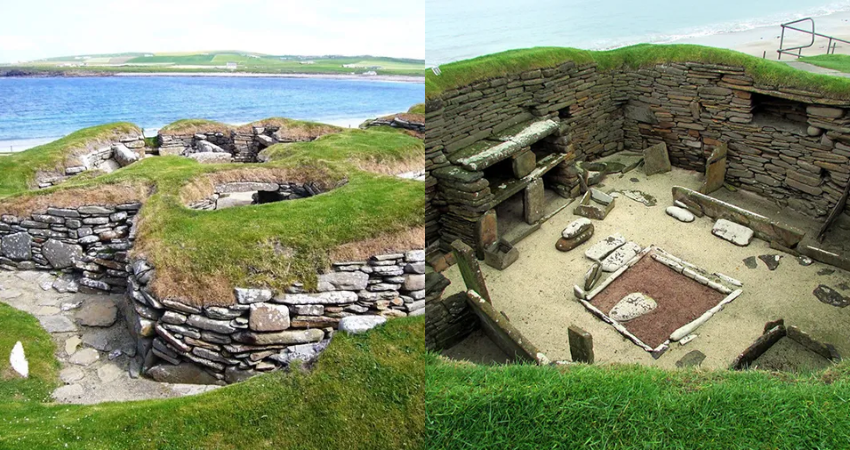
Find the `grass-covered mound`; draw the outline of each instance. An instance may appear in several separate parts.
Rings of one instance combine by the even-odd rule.
[[[272,373],[197,396],[174,399],[91,405],[51,405],[40,403],[38,399],[9,397],[5,381],[0,381],[0,448],[31,449],[245,449],[283,448],[288,449],[405,449],[429,448],[422,441],[425,424],[424,367],[433,357],[425,352],[422,336],[425,321],[421,318],[394,319],[364,335],[354,336],[338,333],[311,372]],[[8,320],[0,315],[0,328],[8,327]],[[40,364],[44,356],[39,353],[31,356]]]
[[[572,48],[546,47],[512,50],[451,63],[440,66],[441,75],[436,75],[430,70],[426,71],[426,98],[439,97],[443,92],[477,82],[539,68],[554,67],[569,61],[579,64],[596,62],[600,70],[610,70],[622,68],[639,68],[663,63],[694,62],[740,66],[759,83],[770,85],[814,90],[830,98],[850,99],[850,80],[841,78],[815,74],[799,70],[780,62],[767,60],[731,50],[696,45],[682,44],[658,45],[641,44],[608,51],[589,51]]]
[[[250,132],[255,127],[276,127],[280,128],[279,133],[292,140],[300,140],[313,139],[328,134],[336,133],[342,131],[344,128],[328,124],[277,117],[273,117],[253,122],[237,128],[241,131]]]
[[[828,55],[821,55],[797,58],[799,61],[811,64],[830,69],[836,70],[847,73],[850,73],[850,55],[832,54]]]
[[[157,269],[154,287],[158,295],[180,297],[197,304],[231,304],[233,286],[268,286],[279,290],[297,280],[304,281],[308,289],[314,286],[317,271],[328,266],[331,260],[366,257],[374,253],[420,247],[424,241],[424,189],[421,182],[405,180],[389,175],[406,171],[412,163],[424,164],[424,146],[422,141],[393,130],[347,130],[308,142],[277,145],[269,148],[269,162],[262,164],[232,164],[204,165],[187,158],[172,156],[150,157],[107,175],[82,174],[56,187],[38,191],[22,191],[0,201],[0,213],[22,214],[50,206],[72,206],[140,200],[144,201],[134,252],[147,258]],[[191,210],[184,205],[213,193],[214,184],[235,181],[313,182],[330,191],[311,198],[211,211]]]
[[[229,130],[229,125],[216,121],[204,119],[181,119],[166,125],[159,129],[159,134],[189,134],[215,132],[225,132]]]
[[[3,156],[0,160],[0,198],[32,187],[38,171],[55,172],[63,174],[66,167],[78,165],[77,156],[92,151],[105,144],[116,141],[120,137],[132,134],[141,136],[141,130],[136,126],[130,123],[113,123],[87,128],[77,131],[57,140],[25,151]]]
[[[469,364],[440,363],[427,366],[426,373],[428,449],[541,449],[545,448],[628,449],[842,449],[850,442],[850,365],[843,363],[820,374],[806,377],[757,371],[673,371],[637,366],[593,366],[579,365],[567,368],[543,367],[527,365],[481,366]]]

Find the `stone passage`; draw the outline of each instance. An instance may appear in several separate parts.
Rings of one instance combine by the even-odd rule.
[[[140,134],[128,134],[128,135],[116,137],[114,142],[108,143],[76,156],[71,156],[66,163],[70,163],[62,172],[50,171],[38,171],[35,176],[36,185],[40,190],[58,184],[75,175],[90,170],[97,170],[108,173],[138,161],[144,151],[145,144],[144,137]]]
[[[210,197],[191,203],[188,207],[193,209],[208,210],[214,210],[254,204],[262,204],[288,200],[293,200],[310,197],[323,193],[322,189],[315,183],[311,182],[301,184],[289,182],[272,183],[266,182],[233,182],[215,186],[215,191]]]

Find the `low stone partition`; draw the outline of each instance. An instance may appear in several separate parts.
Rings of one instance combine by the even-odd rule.
[[[755,236],[769,242],[774,242],[791,249],[795,248],[804,236],[805,232],[789,225],[779,222],[697,192],[683,187],[675,186],[672,189],[672,196],[674,201],[680,201],[695,211],[703,214],[714,219],[725,219],[742,225],[752,229]]]
[[[81,274],[80,278],[60,277],[55,287],[61,291],[124,292],[129,274],[126,270],[126,265],[134,237],[134,220],[141,203],[130,203],[111,206],[90,205],[73,208],[49,208],[22,217],[11,215],[0,215],[0,270],[58,270],[68,273]]]
[[[35,176],[35,182],[40,190],[59,184],[71,177],[90,170],[98,170],[108,173],[133,163],[139,159],[145,145],[144,137],[140,135],[128,135],[117,138],[115,142],[107,143],[87,152],[70,157],[67,165],[62,172],[50,171],[38,171]]]
[[[379,118],[366,121],[359,127],[363,129],[376,126],[386,126],[409,130],[419,133],[425,133],[425,124],[424,120],[415,120],[409,117],[406,113],[405,115]]]
[[[233,182],[215,186],[214,193],[208,197],[188,205],[190,209],[207,210],[213,210],[236,206],[241,206],[245,204],[253,204],[269,203],[278,201],[293,200],[315,196],[324,192],[316,183],[310,182],[301,184],[292,182],[271,183],[267,182]],[[250,203],[246,201],[222,203],[221,200],[231,193],[257,192]]]
[[[548,358],[542,353],[526,338],[522,334],[517,328],[513,326],[505,315],[497,311],[488,300],[484,299],[473,290],[468,290],[467,295],[467,301],[471,308],[480,320],[481,327],[487,336],[515,362],[530,362],[542,365],[550,364]]]
[[[366,261],[334,263],[331,272],[319,275],[316,293],[304,292],[301,284],[295,283],[283,292],[253,288],[237,288],[234,292],[234,303],[229,306],[197,306],[177,298],[156,298],[150,286],[156,276],[156,269],[142,259],[131,260],[125,319],[138,344],[138,353],[144,372],[158,381],[210,384],[233,383],[263,372],[289,367],[296,361],[308,364],[315,360],[344,321],[373,323],[388,318],[421,315],[425,313],[425,250],[415,250],[404,253],[377,255]]]
[[[445,298],[442,297],[443,292],[451,282],[438,272],[431,272],[426,275],[426,308],[425,340],[427,349],[433,351],[439,351],[450,348],[463,340],[479,327],[478,319],[466,303],[466,293],[460,292]]]

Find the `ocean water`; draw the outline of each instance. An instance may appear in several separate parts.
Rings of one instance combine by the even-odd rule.
[[[231,124],[240,124],[274,116],[317,121],[355,127],[365,119],[407,110],[411,105],[424,102],[424,85],[420,83],[298,78],[151,77],[93,77],[89,78],[0,78],[0,151],[16,151],[48,141],[85,127],[117,121],[130,121],[144,128],[146,135],[153,135],[157,129],[178,119],[191,118],[205,118]]]
[[[713,0],[709,1],[613,0],[537,0],[525,1],[503,0],[426,0],[426,62],[431,66],[511,49],[539,46],[561,46],[597,50],[614,48],[639,43],[664,43],[681,39],[714,35],[776,25],[786,22],[805,17],[815,17],[850,10],[850,0]]]

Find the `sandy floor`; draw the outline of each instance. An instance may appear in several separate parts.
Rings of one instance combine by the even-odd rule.
[[[665,208],[672,204],[671,187],[677,185],[697,189],[701,183],[702,174],[674,168],[672,172],[648,177],[639,169],[629,172],[625,177],[609,176],[604,180],[603,190],[637,189],[655,196],[659,203],[651,208],[621,196],[616,201],[616,206],[604,221],[593,221],[597,231],[590,240],[567,254],[557,251],[554,247],[562,229],[578,217],[572,214],[573,205],[556,215],[537,231],[518,244],[519,260],[503,272],[482,265],[489,291],[497,310],[504,311],[517,327],[552,360],[570,360],[567,327],[574,324],[590,332],[594,337],[596,361],[600,363],[637,363],[673,368],[677,360],[692,350],[700,350],[707,356],[702,368],[725,368],[761,334],[766,321],[784,318],[787,324],[798,326],[818,340],[835,345],[841,355],[850,355],[850,309],[842,309],[822,303],[811,293],[818,284],[827,284],[846,295],[850,294],[850,273],[817,263],[803,267],[793,256],[785,255],[776,271],[769,271],[761,260],[756,270],[747,268],[742,261],[746,257],[779,253],[757,238],[748,247],[739,247],[711,235],[712,219],[705,217],[690,223],[682,223],[666,215]],[[744,293],[695,332],[699,336],[685,346],[675,344],[658,360],[623,337],[615,330],[585,310],[573,297],[572,286],[581,282],[590,262],[582,254],[590,246],[616,231],[644,246],[655,244],[677,256],[710,271],[718,271],[742,281]],[[722,188],[717,195],[742,207],[780,218],[780,208],[741,191],[733,194]],[[444,295],[449,295],[464,288],[456,265],[444,273],[453,282]],[[812,229],[819,225],[801,216],[782,211],[791,224]],[[610,158],[628,163],[634,160],[620,154]],[[833,274],[817,275],[825,268],[834,269]]]
[[[776,60],[778,55],[777,51],[780,41],[781,27],[777,25],[757,28],[744,31],[718,34],[707,36],[684,39],[676,42],[711,46],[736,50],[755,56]],[[842,12],[814,18],[816,32],[841,39],[850,40],[850,12]],[[811,36],[796,31],[786,30],[784,48],[807,44],[811,41]],[[817,38],[813,46],[802,51],[802,56],[808,56],[825,54],[828,39]],[[838,43],[835,54],[850,54],[850,45]],[[811,28],[810,23],[801,23],[793,26],[806,30]],[[782,61],[797,59],[783,54]]]

